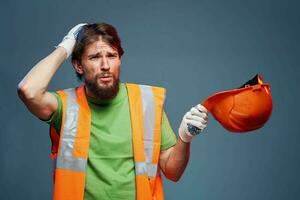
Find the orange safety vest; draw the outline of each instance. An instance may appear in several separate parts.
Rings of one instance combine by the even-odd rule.
[[[84,197],[85,179],[90,140],[91,119],[91,115],[88,103],[86,98],[84,86],[58,91],[59,96],[61,97],[63,106],[61,130],[59,136],[53,127],[50,127],[50,135],[52,142],[52,151],[51,156],[54,161],[54,185],[53,200],[82,200]],[[160,152],[161,136],[161,122],[165,92],[164,88],[142,85],[130,84],[126,84],[129,100],[132,134],[135,167],[136,179],[136,200],[164,200],[162,181],[158,164]]]

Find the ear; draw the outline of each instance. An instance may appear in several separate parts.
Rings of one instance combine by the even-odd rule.
[[[118,55],[120,64],[121,66],[121,62],[122,60],[119,54]]]
[[[83,73],[83,68],[80,62],[76,60],[73,60],[72,63],[74,68],[76,72],[82,75]]]

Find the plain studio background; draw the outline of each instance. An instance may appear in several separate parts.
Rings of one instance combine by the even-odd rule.
[[[110,0],[86,1],[37,1],[20,1],[13,0],[0,2],[1,28],[1,81],[0,90],[2,94],[0,108],[1,113],[0,122],[1,131],[0,138],[0,199],[28,199],[32,200],[51,199],[52,189],[50,150],[50,143],[47,124],[35,118],[26,108],[17,96],[17,85],[34,64],[50,53],[72,26],[82,22],[105,22],[113,24],[119,31],[125,52],[121,67],[121,81],[163,86],[167,88],[165,108],[172,126],[176,134],[183,115],[187,110],[215,92],[238,87],[257,73],[262,74],[266,82],[271,84],[274,106],[272,115],[268,123],[261,129],[245,134],[232,134],[225,130],[210,116],[208,128],[192,142],[191,159],[184,175],[177,184],[164,180],[166,199],[245,200],[259,199],[292,200],[300,198],[300,182],[299,107],[298,102],[300,97],[298,87],[300,58],[299,54],[300,16],[299,8],[300,4],[296,1],[259,0],[245,1],[236,0],[222,1],[207,0],[187,1],[170,0],[166,1],[114,1]],[[48,89],[54,90],[76,86],[78,84],[69,59],[57,72]]]

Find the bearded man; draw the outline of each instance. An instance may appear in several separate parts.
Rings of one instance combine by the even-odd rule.
[[[179,138],[177,139],[169,123],[164,109],[165,89],[161,87],[135,84],[131,83],[121,83],[119,79],[120,73],[121,58],[124,52],[117,31],[112,25],[104,23],[95,23],[89,24],[83,23],[78,25],[71,29],[54,51],[35,65],[18,85],[18,94],[29,110],[36,116],[50,125],[52,145],[51,155],[55,165],[53,173],[54,183],[53,199],[58,200],[118,199],[159,200],[164,199],[161,172],[169,179],[173,181],[178,181],[186,168],[189,158],[190,144],[194,136],[203,130],[207,123],[207,110],[199,104],[192,108],[184,115],[178,131]],[[60,66],[71,55],[72,63],[78,78],[84,83],[76,88],[65,89],[50,93],[47,89],[53,76]]]

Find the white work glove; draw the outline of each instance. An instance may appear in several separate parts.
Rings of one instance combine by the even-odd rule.
[[[67,54],[67,59],[71,54],[75,45],[76,39],[78,33],[84,25],[88,24],[86,23],[81,23],[77,25],[70,30],[67,35],[63,38],[62,42],[57,45],[56,48],[58,47],[62,47],[66,50]]]
[[[187,143],[191,142],[194,136],[197,135],[205,129],[207,125],[208,113],[206,108],[200,104],[196,106],[191,108],[184,116],[180,125],[179,130],[179,137],[180,137],[182,141]]]

